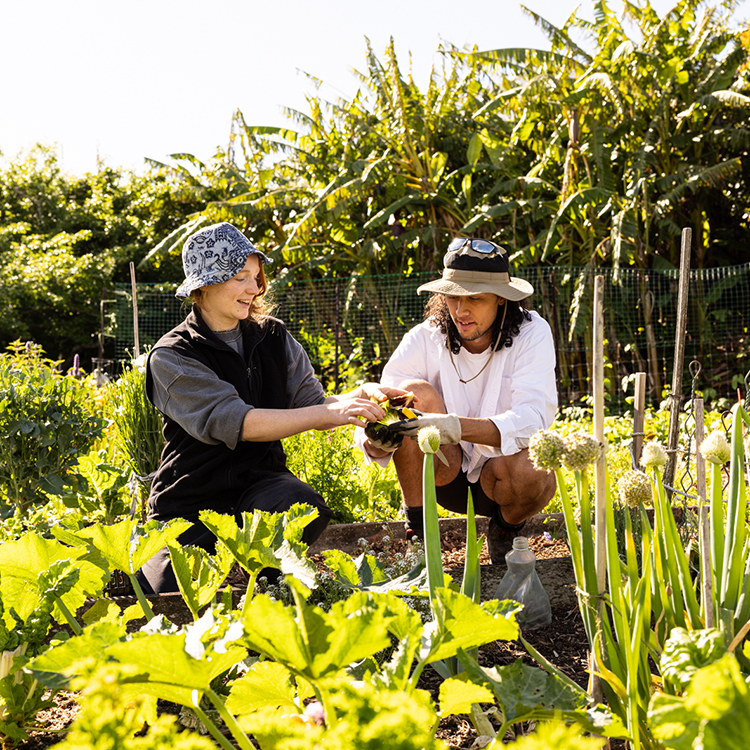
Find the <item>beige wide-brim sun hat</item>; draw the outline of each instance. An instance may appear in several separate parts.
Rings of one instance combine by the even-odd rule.
[[[470,239],[461,242],[457,240],[451,245],[459,244],[456,249],[449,249],[444,258],[444,267],[442,278],[423,284],[417,289],[417,293],[430,292],[454,296],[468,296],[485,293],[491,293],[512,301],[518,301],[529,297],[534,291],[533,286],[527,281],[510,275],[508,254],[503,248],[489,241],[481,241],[482,253],[472,249],[472,244],[480,244]],[[487,252],[487,245],[495,247],[491,252]]]
[[[508,273],[492,273],[477,271],[465,271],[449,269],[445,269],[442,278],[422,285],[417,290],[417,294],[424,292],[431,292],[454,296],[469,296],[484,293],[492,293],[512,301],[518,301],[526,298],[533,294],[534,290],[533,286],[525,280],[512,276]]]

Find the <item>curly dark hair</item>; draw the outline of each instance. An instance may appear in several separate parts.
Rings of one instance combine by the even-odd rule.
[[[528,299],[518,301],[506,300],[507,311],[503,322],[503,314],[498,314],[492,326],[492,340],[494,344],[501,331],[500,327],[502,324],[502,334],[497,349],[512,347],[513,339],[517,336],[524,321],[532,319],[529,313],[530,306]],[[458,354],[461,348],[461,339],[450,314],[445,295],[434,292],[426,304],[424,318],[426,320],[431,319],[441,332],[446,335],[446,345],[453,354]]]

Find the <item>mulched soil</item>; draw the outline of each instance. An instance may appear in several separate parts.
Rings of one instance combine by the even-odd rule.
[[[545,657],[584,689],[587,685],[587,641],[578,611],[576,606],[569,611],[555,611],[550,626],[524,633],[524,637]],[[496,641],[481,647],[479,655],[480,663],[486,667],[507,665],[520,658],[527,664],[536,665],[519,641],[510,642]],[[78,709],[74,694],[63,692],[56,696],[57,705],[38,714],[37,725],[53,730],[64,730],[73,720]],[[471,748],[477,733],[467,717],[457,716],[441,720],[437,735],[453,749]],[[445,570],[462,568],[464,561],[464,535],[459,533],[447,533],[443,535],[443,562]],[[530,545],[538,559],[567,557],[569,553],[564,540],[530,537]],[[62,735],[54,731],[30,732],[31,738],[20,746],[21,750],[42,750],[60,741]],[[441,678],[433,671],[427,668],[420,681],[420,687],[427,690],[437,699]],[[170,713],[179,713],[179,706],[160,701],[159,710]],[[400,540],[392,540],[389,546],[391,552],[404,552],[406,543]],[[489,565],[490,561],[485,545],[480,560],[483,565]],[[374,555],[382,550],[382,545],[375,542],[368,551]],[[312,557],[319,566],[323,565],[322,555]]]

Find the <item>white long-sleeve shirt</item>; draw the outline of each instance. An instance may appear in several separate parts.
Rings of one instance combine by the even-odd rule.
[[[432,384],[443,398],[447,411],[463,417],[488,418],[494,422],[501,434],[501,448],[462,441],[463,459],[462,468],[470,482],[478,481],[483,464],[490,458],[514,454],[528,446],[530,438],[539,430],[548,428],[554,420],[557,408],[554,344],[550,327],[536,312],[530,311],[531,319],[523,322],[510,348],[503,348],[492,354],[490,349],[478,354],[472,354],[462,347],[458,355],[453,355],[454,366],[451,362],[444,335],[428,320],[408,331],[384,368],[381,380],[383,385],[396,386],[406,379],[422,379]],[[468,380],[481,370],[490,355],[493,360],[477,379],[461,384],[456,368],[464,380]],[[382,465],[386,465],[390,457],[376,460]],[[358,434],[360,445],[365,437]]]

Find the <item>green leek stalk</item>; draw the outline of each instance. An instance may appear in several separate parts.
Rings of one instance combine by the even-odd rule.
[[[425,453],[423,464],[423,501],[425,553],[428,589],[431,601],[435,601],[436,596],[435,589],[444,585],[444,575],[442,565],[442,556],[434,474],[434,458],[432,453]]]
[[[749,416],[739,403],[735,408],[734,418],[732,428],[730,474],[728,491],[726,529],[725,536],[727,542],[724,548],[723,561],[723,569],[725,573],[720,591],[720,597],[724,608],[735,611],[738,605],[742,587],[744,561],[742,555],[744,550],[747,533],[746,527],[747,505],[744,475],[744,449],[742,431],[742,423]]]

